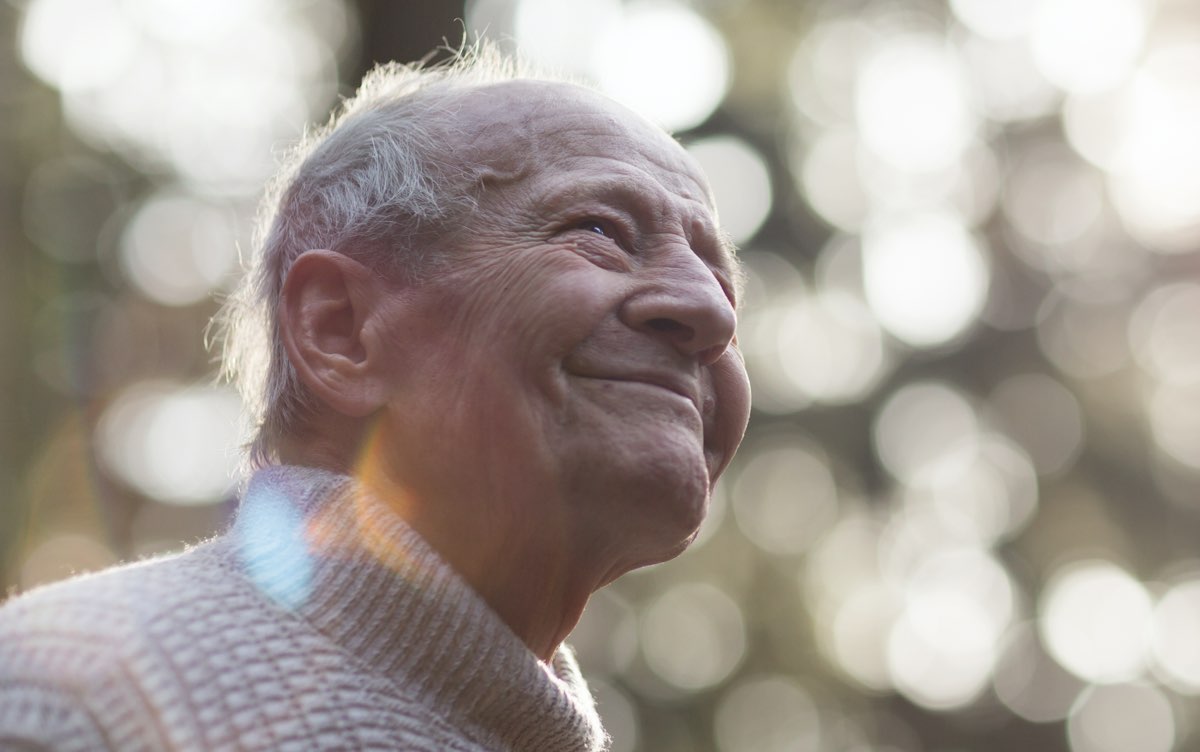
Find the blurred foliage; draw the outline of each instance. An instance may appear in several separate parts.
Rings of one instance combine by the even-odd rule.
[[[766,195],[763,217],[750,205],[743,244],[750,281],[740,336],[752,368],[756,409],[745,448],[726,478],[701,541],[676,562],[635,573],[597,596],[574,638],[620,749],[1013,750],[1100,752],[1139,732],[1150,751],[1191,748],[1200,678],[1169,633],[1200,624],[1200,606],[1184,587],[1195,582],[1200,534],[1200,410],[1196,214],[1200,192],[1185,174],[1198,153],[1166,125],[1198,122],[1195,92],[1200,18],[1187,2],[1109,2],[1091,8],[1109,22],[1110,50],[1086,66],[1089,38],[1078,37],[1078,60],[1053,56],[1054,33],[1094,27],[1064,0],[1011,4],[1043,10],[1028,47],[1014,46],[1000,4],[975,2],[695,2],[688,6],[718,29],[729,49],[728,90],[680,134],[712,173],[733,175],[719,201]],[[254,193],[195,157],[172,167],[171,143],[138,150],[87,125],[88,109],[35,77],[22,59],[20,30],[35,0],[10,0],[0,4],[0,576],[5,591],[181,546],[220,529],[234,502],[203,484],[172,500],[136,476],[137,458],[178,451],[178,434],[155,434],[163,415],[220,415],[228,395],[210,388],[213,360],[201,336],[230,273],[231,248],[244,251]],[[317,119],[377,61],[417,59],[469,28],[517,36],[530,26],[504,2],[311,1],[292,6],[300,36],[342,29],[326,50],[291,50],[312,72],[270,118],[290,133]],[[575,62],[617,3],[527,3]],[[1149,141],[1117,143],[1116,85],[1148,77],[1177,109],[1139,104]],[[1128,647],[1129,614],[1155,625],[1157,642],[1131,657],[1132,672],[1062,646],[1077,630],[1110,656]],[[925,684],[903,644],[941,633]],[[213,277],[210,286],[168,288],[180,263]],[[630,47],[647,78],[664,81],[673,64]],[[183,253],[161,268],[153,253],[179,227]],[[1129,710],[1105,743],[1095,732],[1112,703]],[[1117,145],[1150,161],[1140,170],[1118,163]],[[953,643],[979,624],[992,618],[979,645]],[[969,462],[937,464],[970,446]],[[671,51],[669,33],[647,43]],[[215,243],[225,256],[195,255]]]

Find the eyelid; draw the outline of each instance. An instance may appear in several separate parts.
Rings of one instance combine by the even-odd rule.
[[[587,214],[574,221],[567,227],[568,231],[572,230],[589,231],[585,229],[588,225],[595,225],[603,229],[603,236],[617,244],[620,248],[628,252],[632,247],[627,240],[631,236],[627,230],[625,223],[609,216],[594,214]]]
[[[575,222],[573,229],[585,229],[591,226],[598,227],[606,237],[615,238],[616,234],[612,227],[612,223],[602,218],[590,216]]]

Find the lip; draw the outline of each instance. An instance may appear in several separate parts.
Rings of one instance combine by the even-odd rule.
[[[584,375],[585,378],[607,381],[634,383],[639,383],[660,388],[682,397],[690,402],[697,411],[701,413],[701,405],[698,386],[690,379],[682,375],[655,372],[651,373],[639,373],[608,375]]]

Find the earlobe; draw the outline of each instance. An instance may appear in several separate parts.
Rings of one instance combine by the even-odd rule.
[[[378,281],[368,268],[345,255],[328,250],[310,250],[300,255],[292,264],[283,287],[279,315],[280,334],[289,358],[301,382],[316,396],[335,411],[349,417],[365,417],[381,406],[384,397],[374,376],[372,353],[364,336],[366,323],[376,305]]]

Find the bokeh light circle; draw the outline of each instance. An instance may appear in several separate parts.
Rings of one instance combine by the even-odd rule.
[[[784,320],[793,306],[800,305],[809,294],[805,278],[785,256],[775,252],[747,250],[740,255],[746,274],[744,298],[739,314],[738,334],[740,347],[751,379],[753,404],[757,409],[774,414],[785,414],[809,405],[812,398],[795,382],[784,363],[787,354],[781,345],[785,335]]]
[[[555,70],[569,71],[576,74],[587,74],[589,53],[593,50],[599,37],[610,31],[620,27],[622,20],[622,6],[620,0],[589,0],[566,3],[560,0],[522,0],[505,5],[515,6],[512,27],[520,52],[539,64]],[[495,29],[478,29],[495,34]]]
[[[885,372],[888,361],[881,329],[864,302],[857,296],[835,289],[821,291],[809,296],[798,296],[792,303],[781,308],[778,323],[778,347],[783,376],[798,390],[816,402],[827,404],[844,404],[860,400],[878,384]]]
[[[996,39],[1008,39],[1022,36],[1027,33],[1031,25],[1039,0],[1006,0],[1000,3],[993,0],[949,0],[949,7],[957,19],[974,32],[984,37]]]
[[[1094,560],[1071,564],[1054,573],[1040,596],[1041,620],[1039,624],[1043,641],[1051,655],[1065,668],[1082,679],[1097,683],[1114,683],[1135,679],[1146,669],[1151,629],[1152,604],[1145,587],[1122,569],[1109,562]]]
[[[959,40],[959,52],[967,69],[966,73],[971,84],[972,104],[989,120],[1000,123],[1018,123],[1054,115],[1060,103],[1062,93],[1047,81],[1038,69],[1028,45],[1023,38],[997,40],[968,35],[966,39]],[[1011,3],[997,3],[992,0],[982,0],[981,4],[1006,9]]]
[[[988,685],[998,654],[999,642],[1014,613],[1014,592],[1006,570],[991,556],[975,548],[960,548],[930,555],[906,581],[903,612],[889,636],[887,652],[889,669],[896,689],[922,706],[943,710],[960,707],[974,700]]]
[[[1168,456],[1194,470],[1200,470],[1200,381],[1187,383],[1161,383],[1150,390],[1147,410],[1152,437],[1157,448]]]
[[[588,676],[588,687],[596,702],[597,711],[603,716],[605,730],[611,738],[609,752],[633,752],[638,749],[641,735],[640,724],[636,704],[627,694],[615,685],[601,679]]]
[[[1130,78],[1117,87],[1086,95],[1074,95],[1068,99],[1063,119],[1069,144],[1088,160],[1109,172],[1109,195],[1128,232],[1154,250],[1169,253],[1190,253],[1200,239],[1200,145],[1193,136],[1200,127],[1200,93],[1194,83],[1200,72],[1200,35],[1194,34],[1161,44],[1148,52],[1145,60]]]
[[[900,595],[883,582],[877,580],[862,583],[818,611],[818,634],[822,651],[835,667],[860,686],[871,691],[886,691],[893,688],[893,672],[889,664],[889,636],[902,611],[902,601]]]
[[[1129,356],[1128,345],[1124,335],[1128,327],[1128,307],[1122,300],[1082,298],[1067,294],[1068,290],[1056,288],[1047,295],[1038,310],[1036,336],[1041,351],[1057,369],[1070,376],[1081,379],[1095,379],[1112,373],[1127,363]]]
[[[803,687],[789,677],[781,675],[753,677],[730,689],[721,699],[714,716],[715,736],[718,749],[722,752],[743,752],[750,749],[759,752],[817,752],[821,751],[820,718],[818,708]]]
[[[686,5],[670,0],[636,0],[626,6],[620,25],[602,31],[593,50],[590,68],[603,91],[669,130],[687,130],[706,120],[724,98],[730,79],[730,58],[724,39],[710,23]]]
[[[1036,472],[1027,453],[1005,436],[993,433],[983,433],[973,445],[964,446],[958,460],[953,455],[946,461],[935,466],[932,471],[908,481],[907,494],[926,498],[947,527],[963,533],[964,539],[981,544],[992,543],[1016,535],[1031,521],[1038,508],[1038,482]]]
[[[1063,147],[1032,147],[1011,169],[1002,203],[1005,215],[1012,227],[1038,245],[1034,253],[1054,257],[1053,245],[1077,240],[1099,220],[1105,207],[1104,186],[1101,174]]]
[[[932,213],[875,222],[863,235],[863,269],[866,299],[882,325],[897,338],[915,347],[932,347],[948,342],[965,331],[978,318],[986,299],[990,277],[989,263],[981,242],[969,233],[960,218],[948,214]]]
[[[1142,48],[1147,22],[1145,6],[1141,0],[1041,0],[1035,13],[1030,38],[1035,60],[1046,78],[1066,91],[1087,93],[1098,91],[1119,83],[1131,70]]]
[[[937,382],[918,382],[905,385],[890,396],[877,414],[872,436],[880,461],[895,478],[909,481],[949,459],[963,460],[962,450],[975,447],[979,435],[978,418],[973,407],[959,391],[945,384]]]
[[[721,227],[736,244],[746,242],[758,231],[769,213],[772,203],[772,192],[770,174],[765,160],[759,152],[743,140],[730,135],[717,135],[691,142],[686,148],[698,162],[708,178],[714,194]]]
[[[850,232],[858,232],[868,216],[871,204],[859,172],[859,151],[862,142],[857,132],[850,129],[829,129],[822,132],[810,143],[796,145],[792,151],[793,172],[808,205],[824,220],[834,227]]]
[[[1093,687],[1082,693],[1068,720],[1067,729],[1072,752],[1171,752],[1176,742],[1176,722],[1170,700],[1159,688],[1143,684],[1122,684]]]
[[[605,589],[597,592],[590,598],[579,622],[572,631],[569,640],[582,667],[592,676],[617,675],[628,669],[636,654],[638,642],[636,611],[623,597],[613,590]]]
[[[640,631],[642,649],[647,663],[657,675],[675,687],[687,691],[696,691],[717,685],[726,679],[742,661],[746,648],[745,627],[741,610],[737,603],[722,591],[709,583],[685,583],[673,587],[659,596],[643,611]]]
[[[836,521],[838,509],[837,485],[827,461],[817,448],[804,440],[781,437],[742,448],[748,458],[739,466],[732,490],[732,507],[739,527],[750,540],[765,551],[778,554],[797,554],[805,550]]]
[[[910,605],[890,632],[887,647],[888,668],[896,689],[910,700],[928,709],[944,711],[961,707],[971,702],[987,686],[995,659],[995,646],[987,639],[987,627],[977,607],[965,600],[954,598],[938,598]],[[937,622],[946,629],[929,629]]]
[[[138,289],[149,298],[164,305],[179,306],[192,304],[204,300],[229,279],[237,264],[237,232],[234,219],[229,211],[215,204],[182,194],[165,192],[154,195],[141,205],[126,226],[120,244],[121,268]]]
[[[1200,339],[1197,335],[1196,322],[1200,321],[1200,284],[1192,282],[1180,282],[1164,285],[1149,291],[1136,307],[1130,319],[1128,334],[1129,343],[1140,366],[1158,381],[1182,385],[1200,382]]]
[[[168,503],[188,505],[220,502],[232,488],[238,461],[239,426],[242,414],[240,400],[231,388],[185,386],[159,381],[136,382],[119,395],[105,410],[96,429],[97,447],[102,466],[146,496]]]
[[[1050,657],[1038,637],[1037,631],[1030,623],[1022,623],[1013,626],[1007,635],[993,677],[993,688],[999,700],[1017,716],[1034,723],[1049,723],[1067,718],[1084,685],[1082,681],[1064,669]]]
[[[1195,638],[1200,632],[1200,580],[1192,579],[1173,585],[1162,597],[1155,608],[1153,649],[1156,663],[1156,672],[1168,682],[1172,688],[1191,695],[1200,694],[1200,642]]]
[[[147,171],[172,173],[205,189],[253,196],[276,168],[271,151],[282,140],[297,137],[308,117],[325,108],[336,91],[336,50],[345,40],[350,10],[344,3],[322,0],[297,4],[276,0],[216,1],[203,3],[100,0],[30,0],[22,24],[21,51],[26,64],[61,92],[64,118],[78,135],[101,150],[116,152]]]
[[[138,29],[124,12],[121,0],[37,0],[30,3],[23,20],[20,37],[22,58],[27,66],[44,81],[64,91],[76,91],[96,88],[113,82],[134,59],[138,51]]]
[[[976,127],[959,64],[940,39],[921,37],[897,37],[878,47],[864,62],[857,88],[857,123],[866,146],[886,162],[902,170],[920,172],[944,167],[957,159],[969,143]]]

